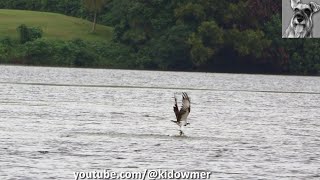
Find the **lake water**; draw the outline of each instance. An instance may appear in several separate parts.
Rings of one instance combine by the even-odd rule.
[[[86,69],[9,66],[0,66],[0,179],[21,179],[25,180],[42,179],[74,179],[74,172],[107,170],[116,172],[129,171],[137,172],[152,169],[184,171],[211,172],[211,179],[320,179],[320,77],[279,76],[201,73]],[[169,121],[176,119],[173,110],[173,93],[187,92],[191,99],[191,111],[189,118],[190,125],[184,128],[185,136],[179,137],[178,126]]]

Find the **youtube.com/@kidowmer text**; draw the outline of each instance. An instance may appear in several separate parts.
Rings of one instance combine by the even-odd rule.
[[[126,172],[116,172],[108,170],[97,171],[83,172],[74,172],[74,179],[76,180],[93,179],[112,179],[117,180],[117,179],[121,180],[130,179],[135,180],[133,179],[142,180],[149,180],[164,179],[162,180],[169,179],[210,179],[211,172],[196,171],[196,172],[185,171],[165,170],[156,169],[154,170],[146,169],[146,170],[139,172],[134,172],[130,171]]]

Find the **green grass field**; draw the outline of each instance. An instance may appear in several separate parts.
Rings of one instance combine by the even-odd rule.
[[[97,25],[95,33],[90,33],[92,27],[92,23],[86,20],[55,13],[42,12],[19,10],[14,10],[0,9],[0,37],[8,36],[13,37],[17,37],[18,35],[16,29],[19,25],[24,24],[35,27],[41,27],[44,33],[43,37],[50,39],[56,39],[67,40],[75,38],[80,38],[84,40],[110,40],[112,36],[112,28],[107,26]]]

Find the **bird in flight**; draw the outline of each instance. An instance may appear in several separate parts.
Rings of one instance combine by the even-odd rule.
[[[180,109],[180,111],[178,107],[177,100],[176,96],[174,96],[175,102],[175,106],[174,104],[173,109],[175,113],[176,117],[176,121],[171,121],[173,122],[180,126],[180,136],[184,135],[183,131],[181,129],[182,126],[186,126],[190,124],[190,123],[187,122],[187,118],[190,112],[190,98],[189,98],[187,93],[183,92],[182,95],[182,105]]]

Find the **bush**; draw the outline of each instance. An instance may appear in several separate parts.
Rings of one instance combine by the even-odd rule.
[[[101,58],[101,57],[90,43],[80,40],[63,41],[59,40],[38,39],[31,42],[24,43],[25,55],[26,60],[27,58],[27,63],[33,65],[61,66],[65,66],[74,67],[72,66],[81,67],[96,67]]]
[[[18,25],[17,30],[19,34],[20,39],[20,43],[23,44],[27,42],[36,40],[37,39],[42,37],[43,33],[42,29],[37,27],[29,27],[24,24],[23,24],[19,26]]]
[[[18,55],[18,47],[16,47],[16,43],[17,44],[14,40],[9,37],[2,37],[4,38],[0,38],[0,62],[3,63],[8,63],[10,58],[11,59]]]
[[[132,48],[118,43],[110,42],[97,42],[85,41],[80,39],[68,40],[64,41],[60,40],[55,40],[43,38],[37,39],[30,41],[26,41],[22,44],[21,39],[15,40],[8,37],[0,39],[0,63],[23,64],[31,65],[52,66],[79,67],[88,67],[111,68],[122,68],[127,69],[142,68],[147,68],[154,67],[150,59],[149,59],[143,55],[138,55],[133,52]],[[24,26],[20,26],[20,31],[28,31],[29,28]]]

